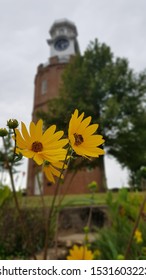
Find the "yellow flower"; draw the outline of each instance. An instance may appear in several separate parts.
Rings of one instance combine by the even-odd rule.
[[[101,251],[98,249],[97,248],[94,252],[94,259],[99,259],[101,256]]]
[[[86,249],[88,248],[84,246],[80,246],[74,245],[72,249],[71,248],[69,252],[70,254],[71,255],[67,256],[67,260],[93,260],[94,255],[93,254],[90,250]]]
[[[45,163],[43,167],[43,171],[45,174],[47,178],[50,182],[55,183],[55,181],[54,176],[59,177],[60,177],[60,174],[62,179],[63,177],[63,173],[61,176],[62,167],[64,169],[68,168],[66,167],[68,166],[63,164],[65,163],[61,162],[57,161],[59,162],[52,163],[46,162]]]
[[[140,231],[138,228],[135,232],[134,236],[136,243],[142,243],[143,242],[142,235],[141,231]]]
[[[43,121],[39,120],[36,125],[34,122],[30,122],[29,132],[28,132],[24,123],[22,121],[21,126],[21,128],[22,132],[21,132],[17,129],[15,129],[16,137],[16,142],[17,148],[16,152],[19,153],[28,158],[32,158],[38,165],[41,165],[45,160],[51,162],[55,162],[62,161],[65,159],[66,153],[66,149],[62,148],[68,143],[68,139],[59,139],[63,136],[64,132],[62,131],[55,132],[56,128],[55,124],[51,126],[43,133]]]
[[[89,125],[91,121],[91,116],[88,117],[83,120],[84,116],[83,112],[79,117],[78,114],[78,110],[76,109],[73,114],[69,123],[68,135],[69,139],[71,145],[73,150],[79,155],[86,157],[99,157],[99,155],[103,155],[104,153],[103,149],[97,147],[104,143],[104,140],[102,136],[97,134],[94,134],[98,127],[98,124],[95,124]]]

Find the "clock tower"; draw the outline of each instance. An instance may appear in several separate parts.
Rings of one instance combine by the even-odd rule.
[[[64,20],[55,21],[50,30],[51,39],[47,40],[47,41],[50,46],[50,56],[52,57],[57,56],[60,63],[63,62],[69,62],[70,58],[70,56],[74,55],[79,52],[79,48],[77,38],[78,33],[77,32],[76,26],[70,21],[63,19]]]
[[[78,34],[75,24],[70,21],[66,19],[62,19],[54,22],[50,29],[50,36],[51,38],[47,40],[47,42],[50,48],[50,57],[46,63],[42,63],[38,66],[37,71],[34,82],[34,100],[32,116],[32,119],[35,123],[37,120],[37,112],[42,111],[47,112],[48,108],[48,101],[54,97],[58,96],[59,92],[60,86],[62,82],[61,76],[66,66],[70,61],[71,57],[76,55],[79,51],[79,47],[77,39]],[[70,172],[66,177],[66,179],[61,188],[61,192],[64,193],[66,189],[68,193],[83,193],[87,192],[87,186],[92,180],[97,181],[98,185],[102,182],[103,176],[101,172],[97,167],[93,170],[89,170],[85,169],[80,171],[74,176]],[[27,188],[28,194],[33,195],[40,194],[36,173],[36,166],[35,162],[31,159],[28,164],[28,169]],[[39,174],[42,185],[42,190],[44,194],[53,194],[56,186],[49,184],[41,170]]]

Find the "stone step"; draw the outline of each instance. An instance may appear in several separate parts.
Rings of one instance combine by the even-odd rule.
[[[47,259],[50,260],[60,259],[61,260],[66,259],[66,257],[68,253],[70,248],[75,244],[79,245],[83,245],[85,242],[85,234],[81,233],[75,233],[69,235],[59,236],[57,245],[57,250],[54,248],[52,248],[48,249]],[[88,241],[91,242],[92,242],[97,238],[97,234],[89,233],[88,236]],[[38,260],[42,260],[43,258],[43,251],[42,251],[37,254],[37,258]]]
[[[82,245],[85,243],[85,234],[81,233],[75,233],[73,234],[61,236],[59,236],[58,241],[58,246],[60,247],[64,247],[69,248],[73,246],[73,244]],[[96,235],[93,233],[89,233],[88,236],[88,240],[89,242],[93,242],[97,236],[97,233]]]

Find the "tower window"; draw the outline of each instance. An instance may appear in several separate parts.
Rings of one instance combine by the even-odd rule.
[[[34,194],[36,195],[40,195],[41,193],[41,191],[39,185],[38,179],[39,177],[39,180],[41,184],[42,187],[43,185],[43,176],[42,172],[40,172],[38,173],[38,177],[37,179],[37,175],[35,175],[34,188]],[[42,191],[43,193],[43,188]]]
[[[47,91],[47,80],[43,80],[41,84],[41,94],[44,95]]]
[[[65,29],[64,28],[60,28],[59,31],[59,35],[63,35],[65,32],[64,33]]]

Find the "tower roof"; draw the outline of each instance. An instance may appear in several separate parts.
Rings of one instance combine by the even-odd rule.
[[[52,36],[55,29],[59,27],[62,27],[67,26],[74,30],[76,37],[78,34],[77,29],[74,23],[73,22],[68,20],[64,18],[65,19],[56,20],[51,27],[49,33],[50,31],[50,35]]]

